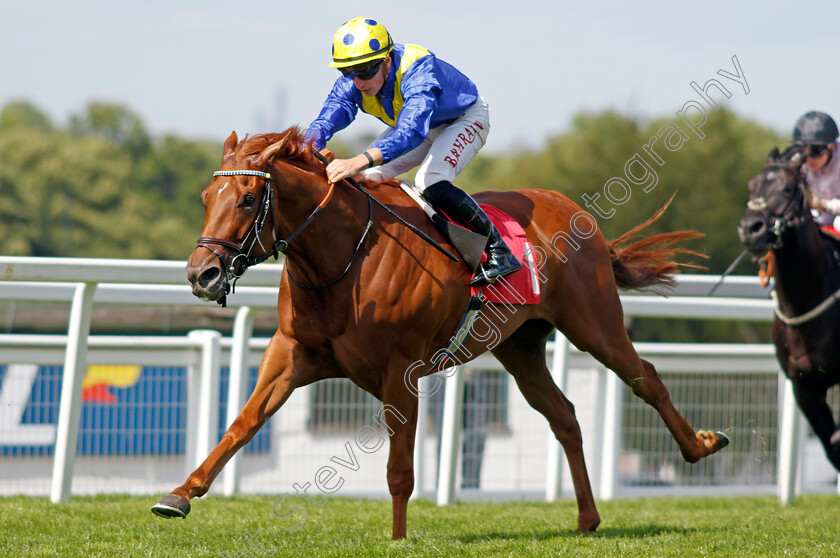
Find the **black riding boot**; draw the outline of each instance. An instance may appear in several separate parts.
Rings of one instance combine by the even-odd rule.
[[[500,277],[507,275],[521,269],[521,264],[512,254],[496,228],[481,208],[473,198],[447,181],[440,181],[426,188],[423,193],[426,198],[435,208],[439,208],[457,223],[465,226],[482,235],[489,236],[487,245],[485,249],[488,259],[477,272],[471,282],[471,286],[482,286],[493,282]]]

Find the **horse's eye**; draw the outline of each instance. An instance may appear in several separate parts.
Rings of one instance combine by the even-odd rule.
[[[254,196],[250,194],[246,194],[243,198],[242,203],[243,206],[250,206],[254,204],[255,198]]]

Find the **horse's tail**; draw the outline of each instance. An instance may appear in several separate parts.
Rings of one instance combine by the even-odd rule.
[[[701,238],[705,235],[696,231],[676,231],[640,238],[640,232],[659,219],[673,200],[673,195],[665,205],[656,212],[651,218],[610,242],[611,261],[617,287],[624,289],[640,289],[652,287],[654,291],[661,292],[657,287],[671,288],[675,285],[674,274],[679,273],[684,267],[701,270],[705,267],[687,263],[679,263],[673,260],[677,254],[682,254],[706,258],[705,254],[677,246],[680,242],[691,239]]]

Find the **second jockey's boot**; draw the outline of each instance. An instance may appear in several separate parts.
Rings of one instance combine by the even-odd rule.
[[[496,228],[485,213],[473,198],[447,181],[440,181],[426,188],[423,193],[426,198],[435,208],[439,208],[457,223],[467,227],[482,235],[489,237],[485,250],[488,259],[477,271],[470,284],[477,287],[492,283],[500,277],[510,274],[521,269],[521,264],[513,255]]]

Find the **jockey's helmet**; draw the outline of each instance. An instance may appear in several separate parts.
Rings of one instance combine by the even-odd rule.
[[[367,64],[373,61],[384,60],[390,52],[393,46],[393,42],[389,33],[383,25],[371,18],[357,17],[346,22],[338,29],[334,37],[332,51],[333,62],[328,65],[334,68],[348,68]]]
[[[793,142],[797,145],[827,145],[832,144],[838,139],[838,128],[834,120],[826,113],[815,111],[810,111],[801,116],[796,122],[793,133]]]

